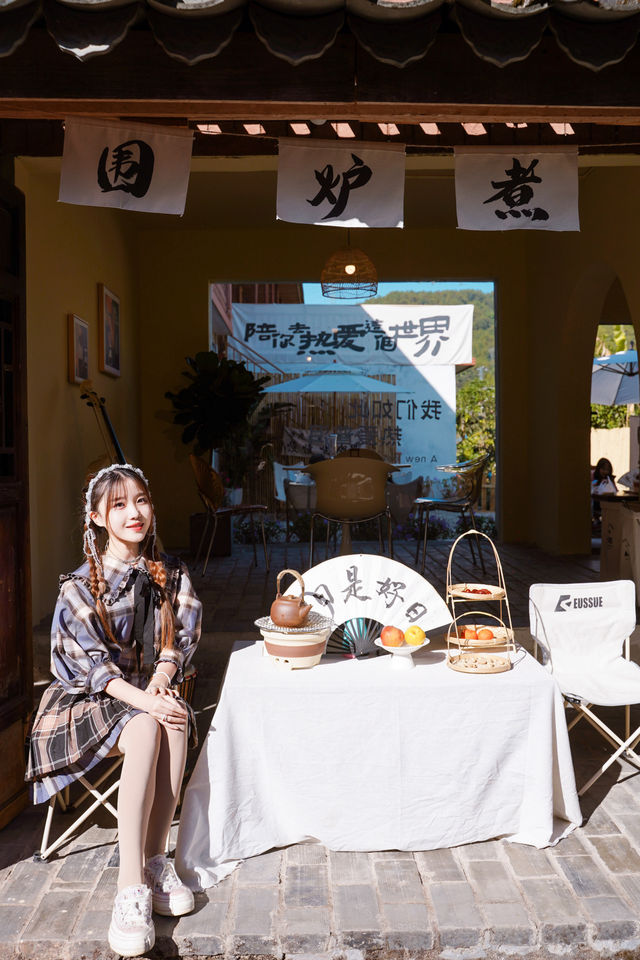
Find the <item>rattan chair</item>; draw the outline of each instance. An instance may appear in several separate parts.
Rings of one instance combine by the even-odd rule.
[[[448,482],[450,489],[447,495],[439,498],[431,497],[416,497],[415,504],[418,514],[418,530],[423,529],[423,536],[417,538],[415,562],[417,566],[419,560],[420,544],[422,539],[422,561],[420,569],[424,574],[426,558],[426,549],[428,536],[429,516],[431,511],[442,511],[459,513],[465,525],[465,530],[477,529],[473,506],[479,501],[485,468],[490,459],[489,454],[476,459],[438,467],[439,471],[450,474],[452,479]],[[475,538],[478,555],[483,572],[485,571],[484,561],[480,547],[480,537],[468,538],[474,564],[475,556],[473,542]]]
[[[218,473],[199,457],[191,453],[190,460],[196,479],[199,494],[206,511],[206,520],[196,557],[197,565],[210,523],[212,527],[202,573],[205,575],[216,531],[219,517],[248,516],[251,522],[254,562],[257,567],[257,557],[255,527],[254,522],[256,515],[260,522],[266,570],[270,570],[264,526],[264,517],[268,509],[265,505],[253,504],[242,504],[235,506],[223,506],[224,490],[222,481]]]
[[[350,524],[374,519],[378,519],[379,549],[384,552],[380,518],[387,517],[388,554],[392,558],[393,552],[391,514],[386,501],[385,489],[388,475],[398,468],[381,460],[358,457],[342,457],[310,464],[302,472],[308,473],[316,483],[316,507],[311,519],[310,532],[310,568],[314,563],[314,521],[316,516],[322,517],[327,523],[326,549],[327,555],[331,523],[342,524],[342,553],[350,553]]]
[[[338,452],[337,457],[362,457],[368,459],[372,459],[383,460],[384,458],[375,450],[371,448],[348,448],[350,449]]]

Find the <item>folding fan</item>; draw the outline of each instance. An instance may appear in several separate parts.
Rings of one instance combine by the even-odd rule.
[[[327,641],[326,652],[331,653],[338,653],[348,657],[364,657],[370,654],[378,655],[381,651],[374,643],[375,639],[379,637],[384,624],[372,618],[364,617],[351,618],[336,628]]]
[[[448,626],[452,618],[446,604],[431,584],[415,570],[387,557],[370,554],[353,554],[334,557],[311,568],[304,574],[305,598],[318,613],[332,617],[338,628],[330,638],[327,649],[358,656],[377,649],[372,642],[378,634],[377,625],[392,624],[404,630],[412,624],[418,624],[426,633]]]

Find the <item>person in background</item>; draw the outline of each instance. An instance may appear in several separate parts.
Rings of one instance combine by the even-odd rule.
[[[593,468],[591,482],[592,510],[592,531],[599,533],[601,530],[601,507],[600,500],[598,495],[605,493],[614,493],[618,490],[613,473],[613,468],[611,462],[608,458],[601,457]]]

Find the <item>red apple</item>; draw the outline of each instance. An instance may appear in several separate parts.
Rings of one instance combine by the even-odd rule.
[[[404,641],[404,635],[403,631],[396,627],[391,625],[385,625],[380,634],[383,645],[393,647],[397,647],[402,645]]]

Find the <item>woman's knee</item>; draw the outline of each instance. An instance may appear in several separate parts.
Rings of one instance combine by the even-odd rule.
[[[119,738],[119,745],[123,752],[126,752],[127,748],[131,743],[135,743],[136,747],[144,745],[155,750],[159,749],[161,734],[160,724],[149,714],[142,712],[135,715],[128,720]]]

